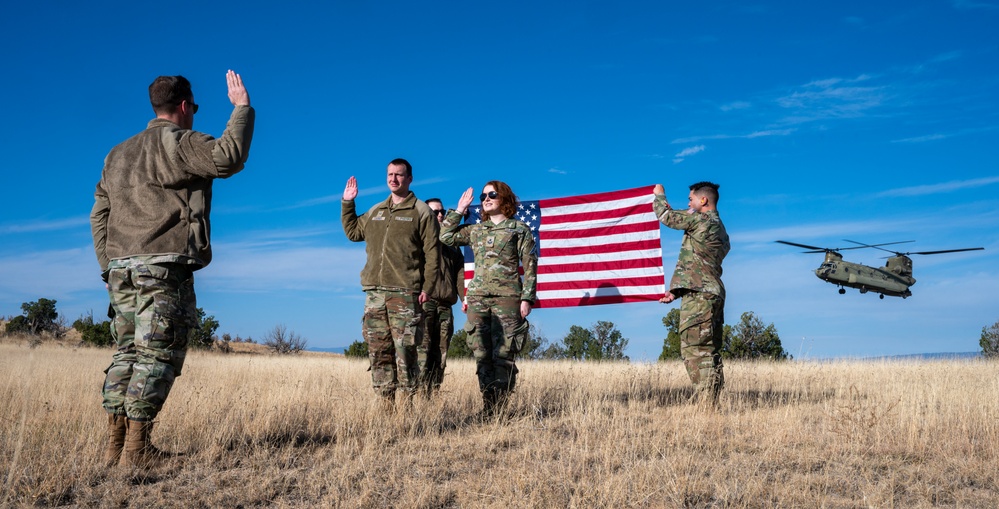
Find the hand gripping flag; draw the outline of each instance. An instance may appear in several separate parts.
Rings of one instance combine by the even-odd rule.
[[[537,299],[534,306],[547,308],[648,301],[656,301],[665,294],[665,286],[659,222],[653,211],[653,186],[632,189],[560,198],[520,202],[516,218],[529,226],[533,232],[538,250]],[[464,247],[466,285],[474,276],[474,262],[470,248]],[[471,206],[466,223],[474,224],[481,221],[481,204]]]

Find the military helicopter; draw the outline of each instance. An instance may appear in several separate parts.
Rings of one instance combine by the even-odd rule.
[[[817,277],[832,284],[838,285],[840,294],[846,294],[845,287],[857,288],[862,294],[871,291],[879,293],[879,298],[883,299],[886,295],[906,298],[912,295],[909,289],[916,281],[912,276],[912,261],[907,255],[927,255],[979,250],[983,250],[983,247],[917,252],[899,252],[881,248],[884,246],[912,242],[904,241],[876,244],[872,245],[845,239],[843,241],[858,245],[839,248],[824,248],[780,240],[775,242],[807,249],[806,253],[825,253],[825,260],[815,271]],[[864,248],[873,248],[895,254],[888,258],[885,267],[876,267],[845,261],[839,251]]]

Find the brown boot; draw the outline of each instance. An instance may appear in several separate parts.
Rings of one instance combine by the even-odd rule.
[[[134,467],[149,468],[155,466],[168,455],[154,447],[151,442],[152,421],[136,421],[128,418],[124,447],[124,465]]]
[[[105,465],[109,468],[116,466],[120,461],[125,442],[126,432],[126,425],[127,419],[125,415],[113,414],[108,414],[108,429],[109,441],[105,453]]]

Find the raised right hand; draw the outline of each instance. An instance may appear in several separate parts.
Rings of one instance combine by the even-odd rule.
[[[247,106],[251,105],[248,93],[243,83],[240,75],[231,70],[228,70],[226,77],[228,88],[228,96],[231,102],[235,107],[240,105]]]
[[[358,189],[355,177],[351,176],[348,180],[345,187],[342,198],[343,200],[352,201],[357,197],[358,193]]]
[[[464,215],[467,210],[469,206],[472,203],[474,190],[471,186],[463,193],[458,202],[456,211],[460,214]]]

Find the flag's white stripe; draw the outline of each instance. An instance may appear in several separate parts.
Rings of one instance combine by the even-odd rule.
[[[647,267],[643,268],[623,269],[617,270],[570,272],[537,274],[537,281],[546,283],[572,281],[593,281],[620,280],[635,277],[664,276],[664,271],[662,267]]]
[[[543,218],[540,227],[540,231],[551,231],[580,230],[590,228],[595,228],[624,225],[648,223],[656,223],[658,220],[655,214],[650,212],[610,218],[605,218],[581,221],[558,223],[546,223]],[[545,217],[549,216],[546,212]]]
[[[581,213],[623,208],[652,203],[653,197],[651,193],[646,196],[642,196],[597,202],[592,202],[574,205],[558,206],[551,206],[543,207],[544,215],[557,215]]]
[[[646,250],[637,250],[621,251],[609,253],[600,253],[576,255],[558,256],[544,256],[539,259],[539,265],[570,264],[577,263],[613,261],[643,259],[647,258],[659,260],[662,259],[662,249],[648,249]]]
[[[549,239],[541,238],[540,248],[581,247],[611,244],[615,244],[645,240],[660,240],[660,234],[659,229],[641,232],[615,234],[600,236],[580,238],[556,239]]]
[[[537,299],[543,301],[547,299],[572,298],[589,297],[610,296],[657,295],[661,295],[665,293],[665,285],[659,286],[621,287],[608,287],[584,289],[558,290],[538,291],[536,295]]]

